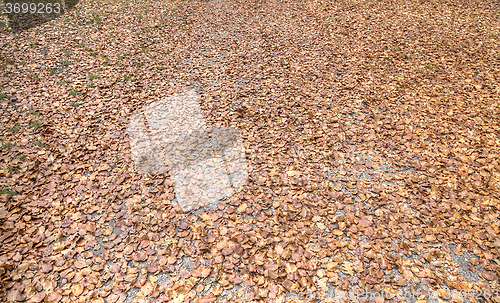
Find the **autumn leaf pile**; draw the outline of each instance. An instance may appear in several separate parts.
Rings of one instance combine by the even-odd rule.
[[[332,286],[345,291],[357,286],[371,291],[395,291],[421,283],[433,289],[498,289],[500,272],[500,59],[499,55],[500,7],[497,1],[376,1],[238,1],[104,1],[82,0],[73,10],[58,19],[20,33],[11,33],[4,26],[0,35],[1,150],[0,171],[0,297],[6,301],[57,302],[118,302],[126,300],[172,302],[258,301],[286,302],[290,291],[318,292]],[[241,132],[246,151],[249,179],[241,191],[211,210],[183,213],[174,201],[173,185],[168,175],[147,175],[138,173],[131,158],[127,127],[128,119],[138,110],[156,100],[195,88],[198,92],[205,117],[209,125],[235,127]],[[468,281],[450,255],[467,256],[470,272],[480,269],[478,281]]]

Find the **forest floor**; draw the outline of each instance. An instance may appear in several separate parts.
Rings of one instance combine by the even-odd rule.
[[[500,302],[500,43],[500,3],[492,0],[379,1],[375,0],[303,1],[240,0],[182,1],[81,0],[72,10],[50,22],[16,33],[0,27],[0,244],[0,300],[39,302],[305,302],[309,300],[331,302],[346,294],[341,300],[355,302],[439,302],[450,298],[451,291],[469,292],[464,296],[454,296],[454,302]],[[215,206],[185,212],[178,204],[172,175],[141,173],[134,161],[128,127],[132,116],[153,103],[194,90],[206,126],[237,129],[245,151],[247,180],[232,196],[220,200]]]

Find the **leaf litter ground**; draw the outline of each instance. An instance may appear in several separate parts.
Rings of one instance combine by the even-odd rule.
[[[499,291],[500,207],[499,118],[499,4],[493,1],[213,1],[81,1],[72,11],[58,19],[20,33],[11,33],[3,26],[0,82],[2,111],[0,173],[1,201],[0,296],[6,301],[57,302],[235,302],[242,301],[288,302],[296,291],[316,295],[332,289],[346,291],[359,287],[367,291],[438,290],[442,301],[447,297],[443,289]],[[138,173],[133,161],[127,129],[129,119],[140,109],[161,99],[193,89],[198,92],[202,111],[208,126],[236,128],[241,134],[248,164],[248,182],[235,194],[212,209],[199,209],[185,214],[177,204],[171,176]],[[499,302],[498,297],[455,298],[455,302]],[[425,291],[422,297],[407,300],[436,301]],[[364,303],[364,297],[349,299]]]

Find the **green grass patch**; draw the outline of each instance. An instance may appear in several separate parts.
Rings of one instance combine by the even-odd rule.
[[[27,109],[27,114],[31,115],[40,116],[43,114],[37,110],[33,109],[29,109],[28,111]]]
[[[23,161],[25,160],[26,156],[24,153],[20,153],[13,158],[15,158],[19,159]]]
[[[18,125],[16,125],[10,128],[7,129],[11,132],[16,132],[20,130],[20,126]]]
[[[35,119],[31,119],[29,122],[29,126],[32,127],[38,128],[41,127],[41,123],[39,121]]]
[[[92,51],[94,50],[88,49],[84,49],[90,54],[88,55],[95,56],[96,56],[96,52]]]
[[[4,59],[3,57],[3,63],[4,61],[7,65],[11,65],[15,62],[10,58],[5,57]],[[0,56],[0,60],[2,59]]]
[[[15,166],[7,166],[8,171],[11,172],[17,172],[19,171],[19,167]]]
[[[69,93],[73,96],[79,95],[80,93],[80,91],[76,88],[71,88],[69,91]]]
[[[92,14],[92,15],[88,21],[85,23],[90,24],[100,24],[102,21],[99,15],[97,14]]]
[[[0,190],[0,195],[7,194],[8,197],[10,198],[18,194],[17,193],[17,192],[9,187],[5,187]]]
[[[9,141],[5,142],[3,142],[1,146],[1,149],[10,148],[15,147],[16,145],[16,143]]]
[[[41,141],[37,139],[32,139],[31,142],[34,145],[40,147],[44,147],[45,145],[46,144]]]

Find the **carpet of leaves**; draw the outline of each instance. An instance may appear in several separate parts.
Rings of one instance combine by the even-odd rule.
[[[500,272],[500,46],[500,5],[494,0],[372,1],[291,1],[252,0],[176,1],[82,0],[73,10],[58,19],[20,33],[9,32],[4,26],[0,35],[1,148],[0,153],[0,297],[6,301],[55,302],[186,302],[245,301],[286,302],[289,290],[315,292],[333,286],[346,291],[355,286],[374,291],[399,289],[422,283],[434,289],[498,289]],[[168,176],[144,175],[136,172],[126,131],[128,119],[138,109],[159,99],[194,88],[198,91],[208,124],[235,127],[241,132],[249,165],[249,181],[238,193],[212,210],[184,213],[175,205],[172,183]],[[449,254],[470,256],[468,269],[482,268],[477,281],[467,280]]]

